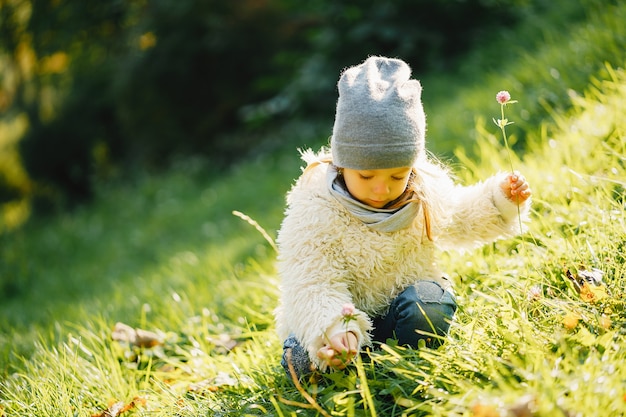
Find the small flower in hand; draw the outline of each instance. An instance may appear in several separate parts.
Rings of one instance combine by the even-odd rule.
[[[349,331],[336,334],[329,339],[327,344],[319,349],[317,353],[318,358],[324,361],[329,367],[336,369],[344,369],[352,360],[357,354],[358,341],[356,333]]]
[[[355,332],[348,330],[348,324],[352,321],[357,319],[355,315],[355,306],[351,303],[347,303],[342,306],[341,313],[341,319],[346,331],[335,334],[328,338],[328,343],[320,348],[317,353],[318,358],[322,360],[329,366],[335,369],[343,369],[350,363],[358,351],[358,339]]]
[[[355,306],[351,303],[347,303],[342,306],[341,315],[343,316],[344,320],[346,323],[354,319]]]

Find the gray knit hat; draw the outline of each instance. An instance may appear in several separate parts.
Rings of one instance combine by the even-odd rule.
[[[353,169],[381,169],[412,166],[418,156],[424,152],[425,140],[425,116],[421,101],[421,86],[419,81],[410,79],[411,68],[402,60],[375,56],[369,58],[359,65],[351,67],[343,72],[338,83],[339,95],[331,144],[333,161],[336,166]]]

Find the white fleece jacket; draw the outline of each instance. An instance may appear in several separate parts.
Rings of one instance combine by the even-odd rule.
[[[499,185],[508,174],[502,173],[469,187],[455,185],[447,173],[440,168],[423,160],[415,163],[421,173],[426,163],[429,174],[424,174],[432,206],[439,205],[444,208],[444,218],[435,219],[434,242],[427,238],[424,230],[423,213],[419,213],[411,227],[390,233],[377,232],[352,215],[328,191],[326,179],[328,163],[322,163],[301,176],[287,195],[287,206],[284,219],[278,234],[278,259],[277,266],[281,281],[280,303],[276,311],[276,324],[279,335],[283,340],[293,333],[307,350],[312,362],[322,370],[326,367],[316,356],[317,352],[333,335],[347,330],[354,331],[361,346],[370,344],[371,317],[385,313],[392,300],[403,290],[421,279],[438,281],[445,288],[450,285],[436,263],[436,252],[440,249],[471,249],[520,232],[517,206],[506,198]],[[357,320],[348,323],[348,330],[342,320],[341,311],[345,303],[352,303],[356,308]],[[302,155],[307,163],[329,156],[308,151]],[[527,219],[530,201],[526,201],[520,208],[523,220]]]

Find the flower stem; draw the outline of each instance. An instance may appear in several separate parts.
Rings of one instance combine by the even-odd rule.
[[[501,104],[501,122],[500,127],[502,132],[506,150],[507,150],[507,154],[511,171],[513,174],[514,170],[512,162],[511,152],[509,147],[508,142],[505,126],[506,126],[504,115],[504,106],[507,104]]]
[[[508,123],[504,116],[504,108],[507,103],[501,103],[501,113],[500,128],[502,132],[506,150],[509,162],[511,173],[513,176],[515,171],[513,166],[511,152],[508,142],[506,131],[506,126]],[[521,210],[519,206],[519,194],[517,197],[518,201],[517,208],[518,220],[520,231],[520,233],[523,233],[523,223],[521,217]]]

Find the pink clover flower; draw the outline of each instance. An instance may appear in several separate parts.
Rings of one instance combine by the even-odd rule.
[[[505,104],[511,100],[511,97],[509,92],[504,90],[497,93],[496,98],[497,102],[501,104],[501,105]]]

